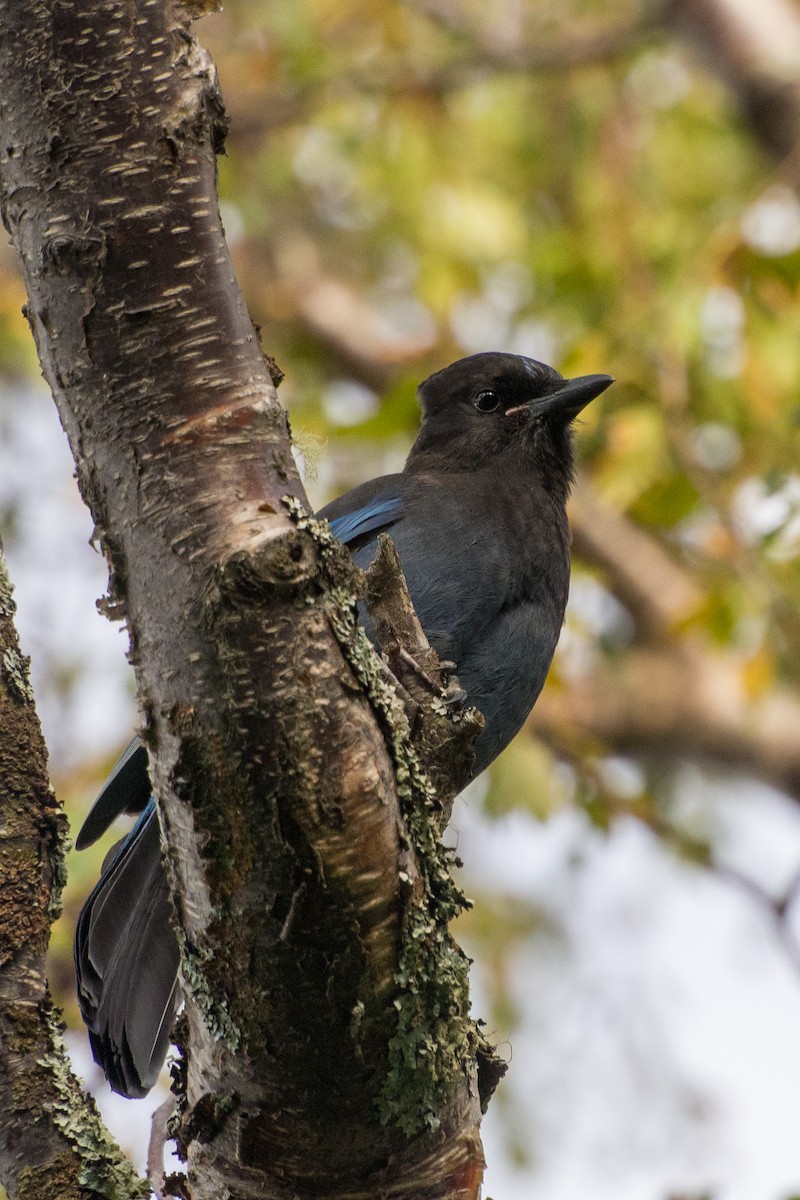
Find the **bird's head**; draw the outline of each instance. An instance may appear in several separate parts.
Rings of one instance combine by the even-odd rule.
[[[437,458],[440,467],[474,470],[497,456],[518,452],[533,469],[556,472],[568,484],[572,468],[571,424],[585,406],[614,382],[609,375],[592,375],[566,380],[557,370],[543,363],[516,354],[485,352],[459,360],[426,379],[419,388],[424,423],[409,460]]]

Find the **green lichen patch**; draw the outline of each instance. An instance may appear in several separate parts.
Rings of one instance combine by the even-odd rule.
[[[2,542],[0,542],[0,618],[4,621],[13,619],[16,611],[16,605],[13,599],[13,591],[8,574]]]
[[[0,661],[4,678],[10,694],[20,702],[33,703],[34,698],[33,693],[29,680],[29,659],[14,648],[10,648],[3,651]]]
[[[51,1108],[53,1120],[80,1158],[79,1183],[107,1200],[149,1200],[151,1192],[148,1184],[138,1177],[105,1128],[93,1103],[81,1090],[70,1070],[59,1020],[51,1007],[45,1012],[51,1048],[39,1062],[53,1081],[57,1097]]]
[[[181,969],[182,981],[186,989],[192,996],[202,1014],[211,1035],[227,1049],[234,1053],[241,1043],[241,1032],[228,1010],[214,998],[207,978],[206,967],[213,957],[213,953],[209,950],[191,946],[185,939],[181,939]]]

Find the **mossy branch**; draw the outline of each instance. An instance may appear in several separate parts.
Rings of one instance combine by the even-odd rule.
[[[70,1068],[61,1034],[62,1022],[50,999],[45,972],[45,954],[52,922],[60,911],[66,819],[49,785],[46,753],[30,687],[27,659],[21,654],[14,625],[14,605],[3,553],[0,547],[0,857],[0,1043],[0,1179],[11,1200],[88,1200],[89,1196],[113,1200],[147,1200],[149,1188],[136,1174],[103,1126],[92,1100],[86,1096]]]

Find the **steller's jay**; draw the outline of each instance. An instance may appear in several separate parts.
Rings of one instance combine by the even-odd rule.
[[[419,387],[423,423],[402,472],[367,482],[320,510],[361,567],[369,565],[380,533],[388,530],[397,549],[413,603],[426,634],[442,660],[453,662],[468,701],[483,713],[486,724],[476,742],[475,775],[485,768],[520,729],[544,684],[562,624],[569,586],[569,534],[565,506],[573,473],[572,422],[586,404],[610,386],[611,377],[596,374],[567,381],[551,367],[528,358],[504,353],[483,353],[460,360],[431,376]],[[78,849],[93,843],[121,812],[140,813],[132,830],[109,852],[99,881],[80,914],[74,943],[79,1001],[95,1057],[115,1092],[139,1098],[152,1088],[165,1057],[180,996],[178,984],[179,952],[161,857],[158,817],[150,789],[146,751],[135,738],[118,762],[77,837]]]

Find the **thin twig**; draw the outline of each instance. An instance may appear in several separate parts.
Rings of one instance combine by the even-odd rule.
[[[169,1123],[176,1110],[176,1097],[171,1094],[153,1113],[147,1157],[147,1173],[150,1184],[158,1200],[164,1200],[164,1186],[165,1180],[164,1157],[166,1143],[169,1139]]]

